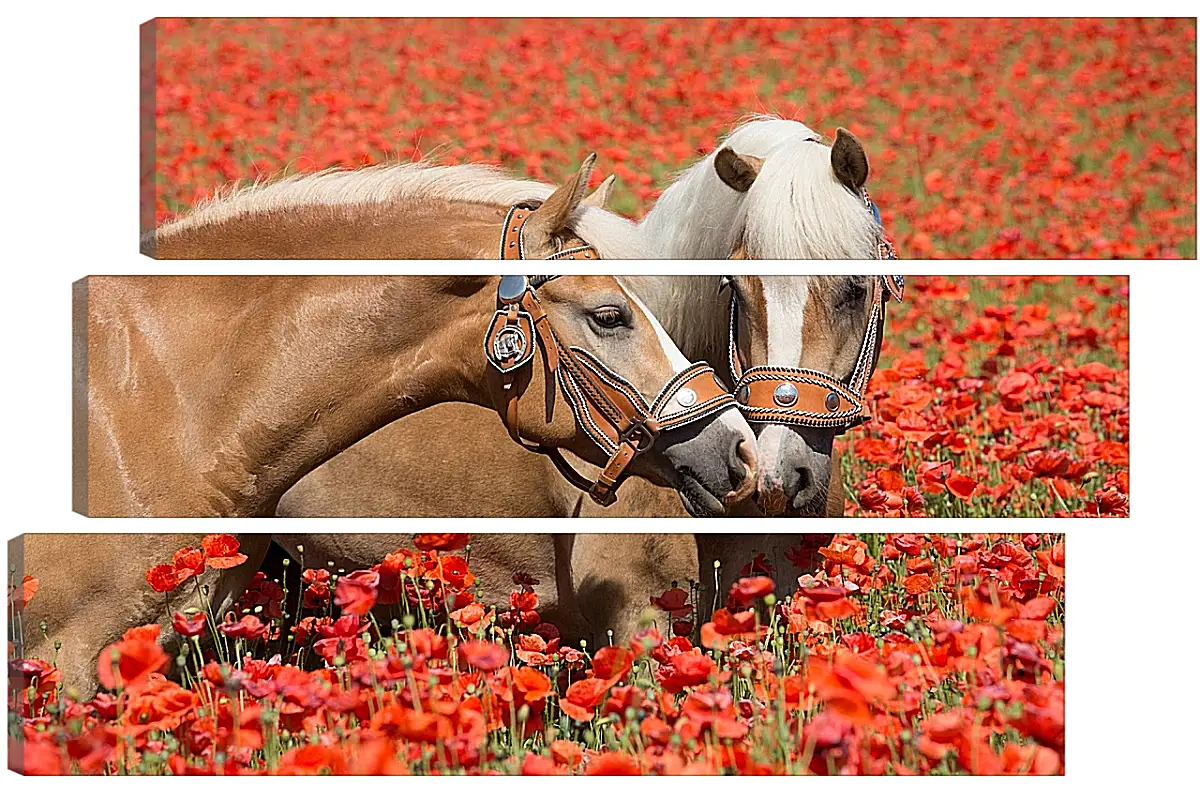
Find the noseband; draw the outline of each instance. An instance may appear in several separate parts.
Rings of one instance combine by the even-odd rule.
[[[743,371],[737,345],[738,330],[737,293],[731,291],[729,357],[731,375],[736,384],[734,392],[740,411],[749,422],[790,425],[800,427],[835,429],[840,433],[869,420],[871,415],[865,401],[867,386],[877,364],[885,313],[885,304],[889,299],[902,300],[904,281],[903,276],[877,276],[873,281],[872,307],[860,351],[851,377],[847,383],[819,371],[797,367],[755,366]]]
[[[505,400],[502,412],[511,438],[528,449],[548,455],[564,477],[602,506],[612,505],[622,474],[636,455],[652,447],[660,433],[686,426],[735,406],[734,398],[718,383],[713,369],[703,362],[693,363],[667,381],[654,400],[648,404],[635,386],[583,348],[564,346],[537,298],[536,289],[553,278],[549,276],[506,276],[500,281],[496,312],[483,343],[487,359],[501,379]],[[547,416],[552,406],[553,386],[563,390],[577,424],[609,459],[600,476],[593,482],[580,475],[556,449],[526,442],[520,435],[518,408],[521,390],[528,382],[538,341],[542,344],[547,375]],[[673,400],[678,410],[666,410]]]

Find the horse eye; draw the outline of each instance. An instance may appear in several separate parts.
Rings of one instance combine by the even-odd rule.
[[[625,320],[624,315],[620,309],[613,307],[602,307],[591,311],[590,315],[598,326],[609,329],[614,329],[625,325]]]
[[[864,304],[867,296],[867,287],[857,282],[848,285],[840,297],[837,304],[839,308],[856,308]]]

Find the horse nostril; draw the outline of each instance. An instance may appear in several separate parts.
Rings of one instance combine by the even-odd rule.
[[[748,499],[755,491],[757,484],[757,452],[753,440],[742,439],[734,448],[729,463],[730,486],[736,487],[725,496],[724,503],[727,507]]]
[[[806,491],[814,484],[812,472],[808,467],[798,467],[796,470],[798,474],[797,495]]]

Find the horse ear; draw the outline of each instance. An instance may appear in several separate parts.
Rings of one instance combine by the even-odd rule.
[[[589,195],[582,201],[581,205],[594,207],[602,209],[607,209],[610,201],[616,175],[612,174],[607,178]]]
[[[580,205],[587,187],[597,156],[593,152],[585,160],[576,174],[569,180],[554,191],[530,216],[525,228],[526,234],[538,236],[547,241],[553,236],[566,228],[570,217]]]
[[[838,180],[852,191],[859,194],[867,182],[869,171],[869,164],[864,150],[855,136],[845,128],[838,128],[831,150],[831,165],[834,173]]]
[[[730,147],[726,146],[717,153],[714,160],[714,164],[717,174],[726,185],[741,193],[747,192],[761,170],[764,160],[760,158],[738,154]]]

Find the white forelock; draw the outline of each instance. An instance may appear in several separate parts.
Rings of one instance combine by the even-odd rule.
[[[727,186],[716,173],[714,162],[716,150],[681,173],[660,198],[640,226],[644,249],[660,251],[663,258],[727,259],[740,239],[753,259],[816,258],[870,258],[873,254],[878,230],[872,216],[858,199],[835,179],[830,164],[830,147],[816,140],[820,136],[801,122],[759,115],[738,126],[720,145],[732,147],[738,154],[764,159],[763,169],[748,191],[741,193]]]
[[[779,119],[757,119],[740,128],[726,141],[735,151],[765,159],[759,175],[746,193],[743,211],[745,226],[744,244],[751,257],[761,259],[872,259],[881,230],[862,200],[838,181],[832,171],[829,145],[811,140],[818,135],[801,123]]]

